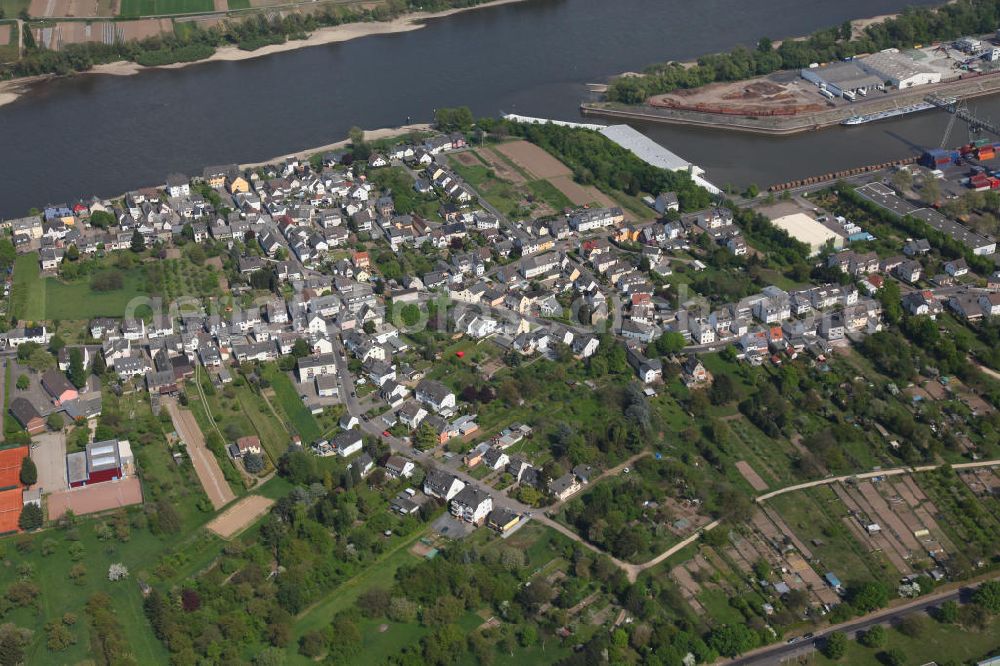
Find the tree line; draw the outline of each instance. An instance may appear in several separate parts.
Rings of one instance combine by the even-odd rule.
[[[850,22],[818,31],[804,40],[784,40],[776,49],[770,38],[761,38],[753,50],[740,45],[727,53],[717,53],[701,57],[695,66],[687,67],[674,61],[652,65],[640,76],[620,77],[612,83],[607,93],[607,100],[628,104],[640,104],[653,95],[668,93],[678,89],[695,88],[715,82],[736,81],[769,74],[775,71],[808,67],[811,63],[836,61],[889,48],[907,48],[915,45],[954,39],[963,35],[993,32],[1000,21],[1000,0],[973,0],[968,2],[952,3],[938,8],[912,7],[905,10],[897,17],[866,27],[860,35],[855,36]]]
[[[253,50],[271,44],[282,43],[289,39],[305,39],[310,32],[319,28],[364,21],[387,21],[414,10],[431,11],[475,6],[487,0],[433,0],[418,3],[414,0],[391,0],[384,4],[372,7],[327,5],[320,11],[307,14],[293,13],[281,16],[266,16],[260,13],[241,20],[227,20],[212,28],[201,28],[193,23],[185,24],[185,29],[178,34],[163,34],[141,40],[117,41],[111,45],[93,42],[68,44],[57,51],[36,44],[27,21],[24,27],[25,54],[20,60],[0,66],[0,79],[50,74],[63,75],[89,70],[96,65],[128,60],[144,66],[160,66],[182,62],[192,62],[210,57],[218,47],[235,45],[244,50]]]

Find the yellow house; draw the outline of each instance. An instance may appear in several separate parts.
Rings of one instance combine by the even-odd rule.
[[[205,181],[211,188],[216,189],[222,188],[225,184],[226,180],[225,174],[219,173],[214,173],[207,176]]]
[[[490,512],[487,518],[487,523],[488,527],[501,534],[507,533],[521,521],[521,516],[503,507],[499,507]]]
[[[248,193],[250,189],[250,185],[248,181],[241,176],[237,176],[229,180],[228,186],[230,194],[244,193]]]

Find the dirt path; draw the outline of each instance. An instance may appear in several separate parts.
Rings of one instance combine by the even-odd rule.
[[[230,507],[206,525],[208,529],[223,538],[227,539],[241,532],[252,524],[261,516],[265,514],[274,503],[275,500],[258,495],[250,495]]]
[[[185,443],[198,477],[215,509],[219,509],[235,499],[235,495],[225,478],[217,460],[207,447],[203,434],[196,421],[192,412],[180,409],[173,398],[164,398],[163,403],[171,417],[178,434]]]

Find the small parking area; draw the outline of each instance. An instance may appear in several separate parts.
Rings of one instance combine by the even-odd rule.
[[[44,494],[60,491],[68,487],[66,463],[66,439],[64,433],[46,433],[36,436],[33,440],[30,455],[38,470],[38,484]]]
[[[433,522],[432,527],[433,532],[447,538],[456,539],[462,539],[469,535],[475,530],[475,526],[471,524],[457,519],[449,514],[445,514]]]

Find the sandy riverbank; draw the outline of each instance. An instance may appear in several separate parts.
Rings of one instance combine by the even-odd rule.
[[[428,20],[447,17],[462,12],[488,7],[492,7],[521,2],[526,0],[494,0],[476,6],[456,8],[439,12],[417,12],[404,15],[390,21],[349,23],[317,29],[305,39],[287,41],[281,44],[271,45],[251,51],[242,50],[235,46],[221,47],[209,58],[190,63],[177,63],[157,68],[147,68],[133,62],[123,61],[93,67],[81,75],[104,75],[129,76],[151,69],[175,69],[215,61],[236,61],[247,60],[298,49],[342,42],[369,36],[413,31],[423,28]],[[54,78],[50,76],[40,76],[0,82],[0,106],[14,101],[36,84]]]
[[[244,164],[240,165],[241,169],[253,168],[267,164],[277,163],[289,158],[301,160],[306,159],[312,155],[345,148],[350,142],[349,138],[340,141],[316,147],[312,147],[298,152],[285,154],[258,162]],[[383,128],[372,130],[365,130],[365,141],[373,141],[400,136],[414,132],[424,132],[432,130],[432,126],[428,124],[413,124],[392,128]]]

